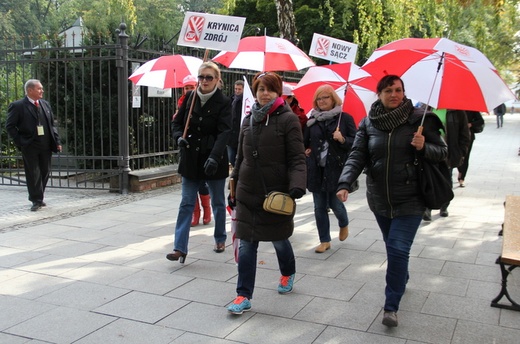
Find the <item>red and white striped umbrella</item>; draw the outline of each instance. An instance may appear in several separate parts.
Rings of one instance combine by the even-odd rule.
[[[238,50],[234,52],[222,51],[216,55],[212,60],[229,68],[235,68],[260,71],[264,72],[269,71],[297,71],[315,65],[313,61],[301,50],[289,41],[281,38],[266,36],[251,36],[240,39]]]
[[[189,75],[197,76],[199,68],[203,61],[197,57],[178,55],[167,55],[151,60],[147,62],[134,71],[134,73],[128,78],[138,86],[150,86],[157,87],[162,89],[183,87],[183,79]]]
[[[436,108],[481,111],[489,112],[497,106],[509,100],[515,99],[514,95],[502,79],[496,69],[486,56],[477,49],[443,38],[406,38],[389,43],[375,50],[366,62],[361,68],[379,80],[386,75],[392,74],[400,76],[403,80],[407,96]]]
[[[375,91],[376,85],[375,80],[366,72],[356,65],[349,62],[347,63],[335,64],[311,67],[302,78],[296,86],[293,92],[302,107],[307,110],[312,110],[314,94],[319,86],[327,84],[333,87],[338,95],[343,101],[343,110],[352,116],[357,126],[362,118],[366,117],[371,105],[377,98]]]

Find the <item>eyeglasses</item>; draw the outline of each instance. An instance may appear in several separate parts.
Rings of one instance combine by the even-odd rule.
[[[316,100],[317,102],[327,100],[331,98],[330,96],[324,96],[322,97],[316,98]]]
[[[214,77],[210,75],[200,75],[197,77],[199,81],[203,81],[205,80],[210,82],[214,80]]]

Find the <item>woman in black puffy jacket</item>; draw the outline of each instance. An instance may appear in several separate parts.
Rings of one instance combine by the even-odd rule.
[[[414,161],[418,155],[432,161],[439,162],[447,158],[447,147],[440,134],[442,124],[437,116],[431,113],[426,113],[422,135],[418,130],[424,110],[414,108],[411,101],[405,97],[404,83],[397,75],[387,75],[380,80],[377,86],[378,99],[372,106],[368,116],[361,121],[351,152],[339,179],[337,195],[340,200],[346,201],[353,183],[364,170],[366,174],[368,204],[375,216],[382,233],[387,253],[387,267],[383,324],[392,327],[398,326],[397,311],[409,277],[408,272],[409,253],[426,207],[419,191],[417,170]]]

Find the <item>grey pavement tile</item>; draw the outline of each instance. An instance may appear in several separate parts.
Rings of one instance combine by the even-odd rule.
[[[106,285],[107,285],[140,271],[140,269],[138,269],[102,262],[93,262],[62,274],[61,277],[63,277],[74,280],[79,280]]]
[[[226,281],[238,274],[237,273],[237,268],[235,265],[218,262],[209,261],[203,260],[198,260],[188,265],[187,265],[182,269],[177,270],[175,273],[181,276],[185,276],[189,277],[209,279],[219,281]]]
[[[42,296],[35,300],[37,301],[57,305],[75,308],[88,311],[94,309],[126,294],[130,292],[130,290],[81,281],[75,281],[65,287]]]
[[[31,300],[35,299],[41,296],[62,288],[72,283],[73,281],[68,279],[41,274],[33,273],[29,273],[7,280],[0,284],[0,294],[5,295],[9,295]]]
[[[75,342],[75,344],[93,344],[106,343],[115,344],[119,343],[124,344],[142,344],[144,343],[163,344],[173,343],[175,339],[180,337],[185,332],[164,327],[155,326],[140,322],[123,319],[119,319],[90,334]]]
[[[30,251],[25,250],[16,248],[5,247],[1,247],[0,252],[0,266],[6,268],[10,268],[27,263],[34,260],[39,259],[46,256],[46,254],[40,252]]]
[[[113,282],[110,284],[113,286],[160,295],[164,295],[173,290],[193,280],[193,278],[181,276],[169,273],[169,271],[161,271],[163,272],[156,271],[142,270]]]
[[[25,250],[32,250],[46,246],[55,243],[62,241],[62,239],[49,237],[44,235],[27,235],[23,233],[16,231],[13,231],[5,233],[0,233],[1,245],[7,247],[20,249]]]
[[[341,279],[321,277],[317,276],[305,275],[297,281],[298,293],[314,296],[339,300],[344,301],[348,301],[360,290],[364,283],[356,281]]]
[[[414,241],[414,245],[421,245],[427,247],[433,247],[441,249],[441,248],[452,249],[455,244],[457,238],[448,237],[444,237],[433,234],[429,235],[424,235],[418,235]],[[420,226],[418,234],[423,230]]]
[[[462,296],[466,295],[469,282],[467,279],[463,278],[452,277],[418,272],[415,272],[410,275],[410,279],[408,282],[407,287],[419,290],[422,290],[430,292],[443,293],[451,295],[455,295]]]
[[[88,261],[72,257],[68,257],[52,255],[47,255],[37,259],[33,260],[16,266],[17,269],[31,272],[44,274],[58,276],[71,270],[77,269],[83,266],[88,264]]]
[[[475,262],[476,265],[483,265],[492,266],[496,267],[496,261],[500,254],[498,253],[492,253],[484,252],[480,251]]]
[[[500,269],[498,265],[494,266],[479,265],[447,261],[442,270],[441,275],[446,276],[451,276],[461,278],[471,279],[483,281],[494,282],[501,280],[500,273]]]
[[[148,323],[153,325],[160,320],[186,305],[188,301],[134,291],[132,291],[93,310],[94,312]]]
[[[500,315],[500,319],[499,326],[509,328],[513,329],[520,330],[520,312],[511,310],[501,309]]]
[[[140,235],[132,233],[113,233],[110,235],[108,235],[93,241],[94,242],[106,246],[118,247],[125,248],[134,249],[134,246],[142,244],[142,243],[150,238],[144,237]]]
[[[97,229],[83,228],[68,226],[66,231],[62,231],[55,236],[58,238],[70,240],[85,242],[91,242],[112,234],[103,230]]]
[[[157,323],[156,325],[162,326],[219,338],[226,338],[229,334],[234,332],[239,326],[248,321],[255,312],[247,312],[239,316],[235,316],[228,313],[225,307],[211,305],[195,302],[191,302]]]
[[[414,272],[418,272],[432,274],[440,274],[444,265],[444,260],[433,259],[417,257],[410,257],[409,264],[409,271],[411,276]]]
[[[100,249],[85,254],[79,257],[87,261],[93,261],[104,262],[114,264],[124,264],[130,261],[138,258],[147,254],[146,252],[138,250],[123,247],[107,246]]]
[[[459,235],[459,238],[455,241],[454,249],[480,251],[483,241],[480,239],[477,240],[473,238],[468,239],[464,238],[461,239]]]
[[[28,272],[20,270],[5,268],[0,268],[0,283],[2,283],[10,279],[19,277],[28,273]]]
[[[491,282],[478,281],[474,280],[470,280],[466,296],[472,298],[478,298],[489,301],[489,302],[498,295],[501,289],[501,283],[497,280],[495,283]]]
[[[333,278],[336,277],[348,267],[350,263],[346,262],[341,262],[337,261],[333,262],[327,260],[323,261],[314,259],[306,258],[296,258],[296,263],[297,273],[314,276],[329,277]]]
[[[348,329],[332,326],[328,326],[312,344],[335,344],[346,343],[348,337],[348,344],[408,344],[409,342],[404,339],[397,338],[376,334],[369,333],[362,331]]]
[[[382,316],[382,310],[380,313],[368,331],[368,332],[375,333],[392,337],[433,344],[446,344],[450,343],[458,320],[442,317],[401,310],[398,313],[399,326],[394,328],[389,328],[381,324]]]
[[[216,344],[228,344],[237,343],[239,342],[227,340],[214,337],[197,334],[193,333],[185,332],[185,333],[170,343],[173,344],[209,344],[207,343]]]
[[[96,230],[103,230],[119,224],[120,221],[104,217],[98,216],[93,217],[92,215],[86,214],[78,216],[63,219],[55,222],[56,224],[85,229]]]
[[[364,283],[379,283],[380,281],[384,282],[386,273],[386,264],[383,265],[376,262],[367,263],[362,265],[359,261],[357,264],[352,264],[341,273],[337,278],[348,280],[356,281]]]
[[[500,326],[496,326],[470,321],[458,321],[453,337],[453,343],[462,344],[487,344],[491,343],[504,344],[513,344],[518,343],[520,336],[520,329],[513,329]]]
[[[36,316],[8,329],[4,332],[36,339],[53,343],[71,343],[104,326],[115,320],[115,318],[90,312],[64,307],[57,307],[45,313]]]
[[[159,272],[170,273],[172,272],[172,268],[175,267],[178,269],[182,268],[182,264],[175,262],[168,261],[166,258],[166,253],[169,251],[163,250],[161,251],[157,251],[158,253],[147,253],[135,259],[126,262],[123,266],[139,269]]]
[[[43,254],[56,256],[71,257],[76,257],[99,249],[106,246],[101,244],[96,243],[84,242],[69,240],[62,240],[62,241],[45,246],[33,251]]]
[[[274,343],[299,344],[313,343],[316,339],[324,330],[325,326],[312,322],[308,322],[289,319],[266,315],[257,314],[240,326],[225,338],[245,343],[252,344],[270,344]]]
[[[330,325],[352,329],[363,331],[367,331],[381,310],[381,306],[376,306],[351,302],[340,301],[332,299],[327,299],[316,297],[293,318],[311,323],[316,323],[326,325]]]
[[[478,253],[476,250],[449,248],[425,246],[419,257],[426,258],[435,259],[439,259],[456,262],[465,263],[474,263],[476,259]]]
[[[432,293],[431,292],[422,310],[423,313],[445,317],[466,320],[470,320],[487,324],[498,325],[500,312],[497,308],[490,307],[490,301],[474,298]]]
[[[36,344],[35,342],[30,339],[18,336],[2,333],[0,333],[0,344],[25,344],[27,343]]]
[[[44,313],[52,309],[56,308],[56,306],[36,301],[28,300],[13,296],[0,295],[0,304],[1,308],[0,317],[0,331],[3,331],[8,328],[14,326],[40,314]]]
[[[166,294],[167,296],[179,299],[190,300],[196,300],[199,302],[223,307],[235,298],[235,284],[226,282],[197,278],[198,279],[193,279],[181,285],[174,288],[170,288],[171,291]],[[172,275],[172,280],[182,278],[182,276]]]

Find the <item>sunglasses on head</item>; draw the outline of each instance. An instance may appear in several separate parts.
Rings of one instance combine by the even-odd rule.
[[[210,75],[198,75],[198,77],[197,77],[199,81],[203,81],[205,80],[210,82],[214,80],[214,77]]]

